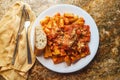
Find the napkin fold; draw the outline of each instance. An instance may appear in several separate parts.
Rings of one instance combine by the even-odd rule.
[[[12,5],[5,15],[3,17],[0,22],[0,75],[1,75],[7,80],[25,80],[27,79],[27,75],[29,70],[33,65],[35,62],[36,57],[35,56],[34,52],[31,46],[30,38],[30,34],[33,23],[34,22],[36,18],[34,12],[33,12],[28,4],[20,1]],[[27,47],[26,38],[26,34],[25,27],[23,30],[20,36],[19,44],[17,53],[15,61],[15,64],[13,65],[11,64],[14,51],[16,43],[16,38],[20,23],[21,16],[23,5],[25,5],[30,18],[30,25],[28,33],[29,37],[29,41],[32,59],[32,64],[28,64],[27,59]]]

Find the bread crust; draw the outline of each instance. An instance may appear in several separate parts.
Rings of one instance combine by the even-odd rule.
[[[41,54],[45,52],[45,49],[37,49],[35,46],[35,51],[34,52],[36,56],[40,56]]]

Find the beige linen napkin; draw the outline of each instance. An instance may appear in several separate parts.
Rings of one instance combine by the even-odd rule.
[[[15,47],[16,39],[17,33],[19,28],[21,15],[22,11],[23,4],[24,5],[25,5],[30,17],[30,22],[31,22],[29,30],[29,36],[30,34],[31,28],[33,23],[36,18],[34,12],[33,12],[28,4],[21,2],[17,2],[13,5],[12,5],[8,11],[3,17],[0,22],[0,75],[1,75],[7,80],[26,80],[27,78],[27,74],[28,70],[32,67],[34,63],[36,58],[35,57],[34,51],[33,51],[31,47],[32,64],[28,64],[27,59],[27,55],[26,38],[26,34],[25,27],[23,30],[20,37],[18,49],[18,52],[16,56],[15,63],[13,66],[11,63]],[[29,40],[29,42],[30,46],[31,44]],[[30,40],[30,36],[29,39]]]

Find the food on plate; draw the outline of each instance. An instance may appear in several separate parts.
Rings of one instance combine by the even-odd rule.
[[[64,13],[63,15],[59,13],[56,13],[53,17],[47,16],[46,15],[45,19],[41,20],[40,23],[43,29],[47,36],[47,44],[44,55],[45,58],[51,58],[55,64],[57,64],[61,62],[65,62],[68,64],[66,65],[71,65],[71,64],[76,62],[82,58],[85,57],[90,54],[90,52],[88,44],[90,41],[90,29],[89,25],[87,25],[86,26],[85,21],[83,17],[79,17],[79,16],[72,13]]]
[[[45,47],[47,43],[47,39],[46,35],[42,29],[38,26],[35,28],[35,54],[38,56],[43,52]]]

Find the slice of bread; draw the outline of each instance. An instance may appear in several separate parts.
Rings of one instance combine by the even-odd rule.
[[[41,27],[40,26],[36,26],[35,31],[35,54],[38,56],[42,55],[40,54],[43,53],[45,46],[46,48],[47,42],[47,38],[45,33]]]

